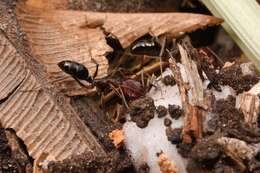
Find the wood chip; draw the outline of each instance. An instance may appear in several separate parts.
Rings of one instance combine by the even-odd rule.
[[[179,171],[176,166],[176,162],[175,164],[173,160],[170,160],[170,159],[166,154],[162,153],[159,156],[159,157],[157,161],[158,164],[160,168],[160,171],[163,173],[179,173]]]
[[[206,109],[206,107],[204,104],[204,98],[202,81],[200,78],[199,73],[197,68],[197,64],[191,59],[190,55],[188,55],[187,51],[180,45],[178,45],[181,57],[181,61],[184,66],[185,70],[185,72],[187,75],[189,83],[189,85],[192,91],[192,99],[190,103],[194,106],[198,106],[202,107]]]
[[[259,82],[248,91],[238,95],[236,101],[236,108],[240,109],[243,113],[244,117],[244,120],[247,125],[252,128],[257,128],[258,122],[258,118],[260,114],[260,100],[259,96],[260,92],[260,82]]]
[[[62,160],[74,154],[79,154],[85,152],[96,152],[102,155],[104,151],[88,128],[81,123],[78,122],[77,116],[73,111],[64,113],[56,104],[57,104],[50,96],[40,89],[40,85],[33,74],[26,67],[23,59],[16,51],[12,44],[0,33],[0,55],[1,53],[0,69],[3,73],[0,73],[0,78],[2,81],[0,87],[0,96],[7,95],[9,96],[1,100],[0,109],[0,119],[1,123],[4,128],[11,128],[15,130],[17,135],[23,140],[31,157],[38,158],[43,153],[51,153],[54,158],[58,160]],[[65,102],[67,100],[59,100]]]
[[[118,149],[119,148],[123,145],[124,140],[124,136],[123,131],[124,130],[117,129],[113,130],[110,134],[109,132],[109,137],[113,142],[114,146]]]

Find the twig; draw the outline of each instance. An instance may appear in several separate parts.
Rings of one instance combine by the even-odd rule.
[[[157,71],[158,71],[159,67],[160,69],[161,64],[163,68],[169,65],[169,63],[167,62],[162,62],[162,64],[159,63],[161,62],[158,62],[154,63],[154,64],[147,67],[145,67],[141,70],[135,74],[131,76],[130,75],[130,79],[136,79],[140,78],[142,73],[147,74],[152,74]],[[105,104],[110,100],[115,97],[116,92],[112,90],[112,91],[105,95],[102,100],[103,100],[103,104]],[[118,90],[118,88],[115,89]]]

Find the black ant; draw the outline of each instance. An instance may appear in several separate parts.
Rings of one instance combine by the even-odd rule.
[[[98,70],[99,64],[94,61],[96,65],[96,69],[92,78],[89,74],[89,72],[88,70],[84,65],[74,61],[69,60],[65,60],[58,63],[58,65],[61,69],[61,70],[70,75],[78,82],[81,86],[90,88],[80,82],[80,80],[84,80],[90,83],[93,83],[93,81],[97,75],[98,74]]]

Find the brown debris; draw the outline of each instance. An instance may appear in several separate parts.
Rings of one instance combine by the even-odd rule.
[[[166,154],[162,153],[159,156],[158,160],[157,161],[158,164],[162,173],[179,173],[179,171],[176,166],[176,163],[171,160],[170,159]]]
[[[225,152],[237,165],[241,171],[241,172],[245,171],[246,167],[246,166],[243,162],[243,160],[251,160],[256,154],[256,149],[253,147],[245,143],[244,141],[233,138],[223,137],[220,138],[216,141],[223,147]]]
[[[236,108],[240,109],[243,113],[244,116],[244,120],[247,125],[252,128],[257,128],[258,123],[257,125],[258,118],[260,114],[260,99],[258,96],[260,92],[260,82],[257,83],[259,84],[257,84],[251,88],[248,92],[244,92],[238,96],[236,104]]]
[[[183,110],[180,106],[176,105],[168,105],[168,111],[171,117],[171,118],[175,119],[179,119],[183,114]]]
[[[161,105],[159,105],[156,109],[157,115],[158,113],[158,118],[161,118],[167,115],[167,108]]]
[[[182,130],[181,128],[177,128],[173,129],[172,127],[167,127],[166,130],[166,134],[167,138],[172,144],[176,144],[181,143],[182,139],[181,136]]]
[[[174,81],[174,79],[172,75],[168,75],[164,77],[162,81],[163,81],[163,83],[167,86],[168,85],[173,86],[177,83]]]
[[[151,119],[154,118],[155,110],[156,109],[154,103],[153,99],[149,97],[142,97],[144,98],[137,99],[130,103],[130,112],[131,120],[135,122],[137,126],[141,128],[145,128],[148,124]]]
[[[183,63],[185,64],[186,69],[186,73],[190,74],[192,73],[194,78],[193,78],[189,80],[189,86],[183,81],[183,77],[182,77],[178,66],[173,58],[170,59],[170,67],[174,75],[175,80],[178,86],[181,97],[183,110],[184,110],[184,124],[182,138],[184,143],[192,143],[192,137],[194,137],[198,140],[202,138],[202,110],[198,107],[206,107],[206,105],[204,105],[203,98],[203,92],[202,83],[198,73],[197,66],[190,58],[191,58],[184,49],[181,45],[178,45]],[[192,91],[192,105],[189,101],[188,94],[187,96],[188,91],[191,87]]]
[[[109,133],[109,137],[113,142],[114,146],[118,149],[119,148],[123,145],[124,140],[124,136],[123,131],[119,129],[117,129],[113,130],[113,131]]]
[[[234,89],[238,94],[251,89],[253,85],[254,85],[259,82],[259,78],[255,75],[243,75],[241,67],[238,65],[233,65],[233,66],[225,68],[222,68],[219,73],[215,78],[216,81],[218,81],[218,83],[224,85],[228,85]]]
[[[164,124],[166,127],[171,126],[172,122],[169,118],[166,117],[164,120]]]

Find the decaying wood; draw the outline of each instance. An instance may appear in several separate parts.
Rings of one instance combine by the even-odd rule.
[[[178,86],[182,102],[182,106],[184,111],[184,122],[182,138],[184,143],[191,143],[192,141],[192,136],[193,136],[198,140],[202,138],[202,113],[203,113],[200,107],[205,107],[204,102],[202,83],[198,73],[197,66],[191,59],[188,55],[186,51],[182,46],[178,44],[179,49],[181,56],[182,64],[184,65],[185,69],[186,76],[192,75],[195,78],[188,77],[189,84],[185,83],[179,68],[173,58],[170,59],[170,66],[174,75],[174,78]],[[190,103],[188,95],[188,91],[191,89],[192,91],[192,103]]]
[[[162,153],[159,156],[159,157],[157,161],[158,164],[160,168],[160,171],[163,173],[179,173],[179,171],[176,166],[176,162],[175,164],[172,159],[171,161],[170,159],[166,154]]]
[[[97,153],[104,154],[102,147],[97,142],[93,135],[90,132],[88,128],[78,121],[77,116],[72,112],[66,112],[66,114],[56,105],[57,103],[47,94],[41,89],[34,89],[37,88],[41,88],[39,83],[35,77],[25,65],[25,63],[22,58],[17,52],[11,43],[1,33],[0,38],[0,54],[3,55],[0,62],[0,69],[5,71],[0,74],[0,78],[4,79],[0,88],[0,95],[9,95],[3,100],[1,100],[0,109],[0,120],[4,128],[11,128],[15,130],[17,134],[24,142],[27,147],[29,154],[34,158],[39,157],[43,152],[52,154],[55,159],[60,160],[64,159],[74,154],[79,154],[85,152],[92,152],[96,151]],[[66,100],[59,100],[62,102],[66,102]],[[18,83],[15,81],[22,81]],[[15,85],[14,89],[12,85]]]
[[[258,118],[260,114],[260,100],[259,96],[260,92],[260,82],[259,82],[248,91],[238,95],[237,99],[236,100],[236,108],[240,109],[243,113],[244,117],[244,120],[247,125],[252,128],[256,128],[258,124]]]
[[[217,138],[217,142],[223,147],[226,154],[233,159],[238,166],[242,172],[246,169],[246,167],[243,162],[243,160],[251,160],[257,153],[257,152],[256,148],[252,146],[241,140],[234,138],[222,137],[218,139]]]
[[[197,64],[192,60],[190,56],[181,45],[178,45],[181,57],[181,61],[184,66],[185,72],[187,75],[190,87],[192,91],[192,95],[190,103],[194,106],[199,106],[204,108],[204,97],[203,90],[202,81],[200,78],[199,73],[197,68]]]

